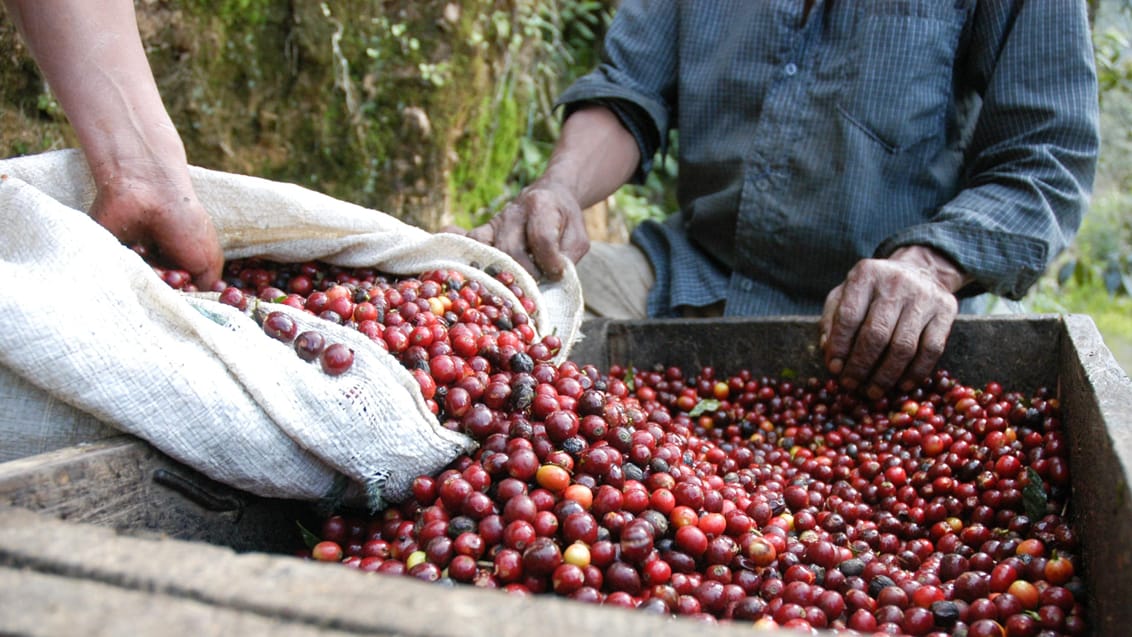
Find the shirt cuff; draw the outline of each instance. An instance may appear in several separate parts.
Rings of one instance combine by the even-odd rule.
[[[886,258],[899,248],[914,245],[926,245],[936,249],[950,258],[967,274],[975,280],[956,294],[960,297],[967,297],[986,292],[1019,301],[1046,270],[1048,250],[1046,243],[1029,236],[1009,233],[999,230],[961,225],[936,223],[910,227],[891,236],[879,245],[874,254],[878,258]]]

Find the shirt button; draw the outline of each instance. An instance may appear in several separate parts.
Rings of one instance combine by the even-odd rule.
[[[766,178],[760,178],[756,180],[755,185],[758,190],[763,191],[767,190],[770,186],[770,181]]]
[[[797,70],[797,66],[793,63],[787,63],[784,68],[784,71],[787,76],[792,76],[796,74]]]

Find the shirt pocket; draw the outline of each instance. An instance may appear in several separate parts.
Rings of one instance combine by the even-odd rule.
[[[951,95],[957,45],[966,14],[954,0],[860,0],[856,7],[851,60],[845,71],[846,90],[837,108],[841,116],[891,153],[901,152],[922,140],[942,133]]]

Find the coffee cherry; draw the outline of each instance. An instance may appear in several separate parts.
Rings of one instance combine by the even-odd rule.
[[[269,336],[285,343],[290,343],[295,339],[297,332],[297,325],[291,316],[283,312],[278,311],[274,311],[267,314],[263,321],[262,327],[265,333]]]
[[[549,575],[561,564],[563,560],[560,548],[554,540],[548,537],[537,537],[522,553],[522,565],[525,573],[532,575]]]
[[[219,295],[219,302],[228,305],[232,306],[242,311],[246,310],[248,305],[248,301],[246,296],[243,291],[236,287],[226,287]]]
[[[343,374],[352,367],[354,360],[354,351],[345,345],[340,343],[331,343],[319,354],[319,361],[322,369],[327,375],[336,376]]]
[[[294,346],[296,352],[300,359],[307,361],[313,361],[317,359],[326,347],[326,338],[321,332],[308,330],[301,333],[295,337]]]
[[[344,553],[342,547],[336,542],[324,540],[317,543],[311,550],[311,557],[316,560],[321,561],[337,562],[342,560]]]

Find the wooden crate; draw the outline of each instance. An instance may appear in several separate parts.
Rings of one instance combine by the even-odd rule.
[[[318,518],[309,504],[262,499],[213,482],[135,439],[125,437],[0,464],[0,633],[71,635],[80,625],[100,634],[208,635],[236,633],[418,635],[686,635],[688,631],[725,637],[751,631],[735,624],[702,629],[687,619],[668,619],[630,611],[584,605],[552,597],[524,598],[462,586],[449,588],[402,577],[383,577],[281,555],[299,544],[296,521],[312,523]],[[1093,635],[1117,635],[1132,625],[1132,501],[1127,477],[1132,459],[1132,382],[1116,364],[1088,317],[1027,316],[1023,317],[960,317],[941,365],[966,384],[980,385],[993,379],[1027,394],[1040,386],[1056,387],[1061,398],[1069,443],[1072,478],[1072,518],[1080,533]],[[690,370],[709,365],[722,372],[747,368],[758,374],[822,375],[813,318],[589,322],[571,359],[598,364],[678,365]]]

